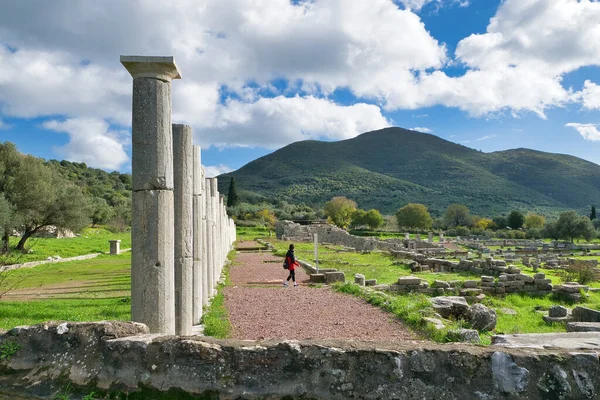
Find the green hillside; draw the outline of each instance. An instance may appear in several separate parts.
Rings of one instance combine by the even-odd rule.
[[[362,209],[376,208],[389,215],[408,202],[425,203],[434,215],[439,215],[451,203],[464,203],[475,213],[482,215],[496,215],[515,209],[534,211],[547,214],[566,209],[576,209],[587,212],[591,204],[600,204],[600,166],[571,156],[521,149],[489,153],[483,153],[442,139],[436,136],[397,128],[388,128],[363,134],[355,138],[338,142],[303,141],[291,144],[273,153],[258,159],[231,173],[220,176],[220,191],[226,194],[230,176],[234,176],[241,198],[260,198],[319,206],[335,196],[344,196],[355,200]]]

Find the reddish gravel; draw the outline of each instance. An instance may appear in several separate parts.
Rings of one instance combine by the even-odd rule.
[[[313,288],[306,286],[309,277],[300,267],[296,271],[297,280],[301,283],[298,287],[283,287],[282,283],[288,272],[282,268],[283,259],[268,253],[238,253],[236,261],[230,270],[231,285],[224,289],[225,303],[233,327],[232,338],[250,340],[275,339],[355,339],[372,341],[415,340],[416,336],[403,325],[389,314],[355,297],[335,292],[327,287]]]

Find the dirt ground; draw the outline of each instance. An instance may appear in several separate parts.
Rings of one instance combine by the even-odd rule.
[[[233,327],[232,338],[249,340],[276,339],[302,340],[307,339],[351,339],[375,341],[419,340],[410,330],[390,314],[353,296],[335,292],[327,286],[317,287],[309,285],[309,277],[301,267],[296,270],[296,277],[299,287],[284,287],[283,282],[289,272],[282,268],[283,258],[264,252],[238,252],[234,265],[230,269],[231,285],[224,289],[225,303]],[[245,241],[245,247],[254,247]]]

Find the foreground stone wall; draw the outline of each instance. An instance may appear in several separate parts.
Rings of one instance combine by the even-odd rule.
[[[552,351],[533,349],[518,349],[494,346],[486,347],[452,344],[441,345],[428,343],[379,343],[328,341],[295,342],[212,340],[207,338],[148,335],[145,325],[120,322],[49,324],[15,329],[0,336],[0,345],[11,342],[20,348],[11,357],[0,361],[0,393],[29,394],[49,398],[71,383],[72,393],[107,392],[136,393],[143,398],[157,398],[160,394],[175,398],[190,398],[194,396],[205,398],[238,399],[278,398],[295,399],[441,399],[596,399],[600,389],[600,365],[597,352],[592,350]]]

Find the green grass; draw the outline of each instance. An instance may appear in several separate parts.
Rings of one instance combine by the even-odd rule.
[[[229,275],[229,267],[225,267],[223,272],[225,276],[224,283],[217,285],[217,295],[212,300],[209,307],[203,311],[202,323],[204,326],[204,335],[219,338],[229,338],[232,329],[227,310],[225,306],[225,300],[222,289],[230,284]],[[231,251],[228,255],[229,261],[234,263],[235,251]]]
[[[48,321],[70,321],[85,322],[105,320],[130,320],[130,299],[126,297],[117,298],[85,299],[43,300],[14,302],[6,301],[0,302],[0,329],[10,329],[17,326],[38,324]]]
[[[49,264],[9,272],[8,285],[16,284],[15,289],[36,289],[37,293],[47,291],[50,284],[54,293],[46,293],[47,298],[38,300],[11,300],[8,296],[0,302],[0,328],[9,329],[16,326],[36,324],[51,320],[86,321],[111,320],[130,320],[130,254],[126,253],[118,256],[100,256],[95,259],[56,264]]]
[[[80,236],[73,238],[32,238],[27,241],[25,246],[28,253],[21,253],[15,250],[11,252],[9,256],[0,256],[0,264],[6,265],[25,262],[45,260],[49,257],[59,256],[65,258],[94,253],[109,252],[109,240],[121,240],[121,249],[131,248],[131,235],[129,232],[121,233],[113,233],[105,229],[99,228],[88,228],[83,230]],[[20,238],[11,238],[11,245],[15,247]]]
[[[269,238],[269,232],[266,228],[260,227],[252,227],[238,226],[236,229],[237,240],[242,241],[253,240],[257,238]],[[271,236],[273,237],[276,235],[271,230]]]

